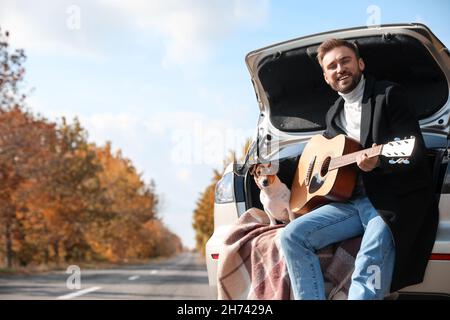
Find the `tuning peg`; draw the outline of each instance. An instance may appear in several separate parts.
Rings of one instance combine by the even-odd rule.
[[[395,137],[394,140],[395,141],[397,141],[402,140],[398,137]]]
[[[396,164],[397,163],[396,160],[392,159],[390,159],[389,162],[389,164]]]
[[[407,159],[403,159],[402,163],[406,165],[410,164],[410,161]]]

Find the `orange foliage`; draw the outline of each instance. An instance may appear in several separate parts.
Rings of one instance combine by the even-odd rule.
[[[22,50],[11,53],[7,42],[8,36],[0,31],[0,258],[5,260],[7,266],[43,263],[77,262],[102,260],[123,261],[130,259],[140,259],[176,253],[182,248],[180,239],[165,227],[158,216],[158,199],[155,182],[145,183],[130,161],[122,156],[120,150],[113,154],[109,143],[101,148],[87,141],[87,133],[76,118],[70,125],[64,118],[59,125],[24,110],[25,95],[20,93],[18,84],[23,78],[25,70],[22,65],[26,57]]]

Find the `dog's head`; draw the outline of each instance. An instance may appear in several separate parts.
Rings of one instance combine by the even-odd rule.
[[[270,163],[266,163],[268,164],[257,164],[253,165],[250,171],[250,174],[254,176],[255,181],[259,188],[262,189],[266,188],[273,184],[275,180],[276,172],[277,171],[274,166]]]

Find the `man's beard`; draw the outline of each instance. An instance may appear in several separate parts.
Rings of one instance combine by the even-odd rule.
[[[345,85],[340,83],[340,81],[336,81],[332,86],[333,90],[337,91],[343,94],[346,94],[350,92],[355,89],[361,79],[362,73],[361,71],[357,71],[357,73],[353,74],[349,74],[351,81]]]

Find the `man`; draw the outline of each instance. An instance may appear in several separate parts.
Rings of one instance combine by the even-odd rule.
[[[388,81],[377,81],[369,75],[364,76],[365,64],[356,47],[347,41],[331,39],[321,44],[318,50],[318,58],[326,83],[341,96],[327,113],[325,137],[332,138],[339,134],[344,134],[359,141],[364,148],[386,143],[397,137],[403,138],[413,136],[417,139],[410,164],[392,165],[383,157],[368,158],[365,154],[357,159],[358,181],[350,201],[324,205],[298,218],[286,226],[280,238],[291,281],[295,299],[325,299],[324,280],[315,251],[328,245],[363,234],[360,250],[356,258],[348,295],[348,299],[383,299],[386,295],[403,287],[421,282],[434,243],[438,221],[438,212],[431,185],[431,174],[424,155],[425,147],[419,126],[398,86]]]

